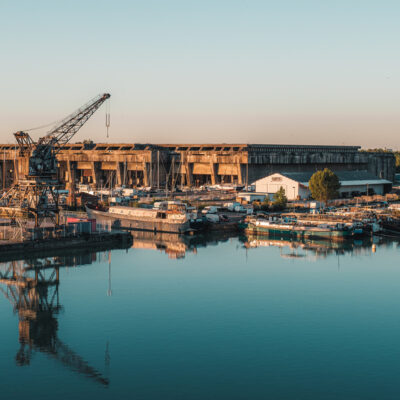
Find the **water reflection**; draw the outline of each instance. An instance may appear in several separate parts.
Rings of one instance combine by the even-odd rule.
[[[111,277],[111,251],[95,253],[82,250],[67,255],[45,256],[4,262],[0,262],[0,291],[13,307],[13,311],[18,315],[19,339],[20,347],[15,357],[16,365],[21,366],[30,365],[32,358],[37,351],[57,360],[66,367],[95,381],[105,386],[109,385],[109,380],[102,373],[92,366],[66,344],[62,342],[58,335],[58,315],[63,309],[60,299],[59,289],[60,285],[60,269],[65,267],[87,265],[97,261],[108,262],[108,286],[107,295],[112,296]],[[227,241],[236,235],[229,233],[209,235],[185,236],[175,234],[132,231],[133,241],[132,249],[150,249],[164,252],[169,258],[176,259],[184,258],[187,252],[196,253],[198,248],[221,243]],[[110,361],[109,343],[106,347],[105,361],[106,369]]]
[[[91,379],[105,386],[109,385],[109,380],[93,367],[77,353],[59,339],[58,334],[58,325],[57,316],[63,308],[60,302],[59,296],[60,276],[59,272],[62,267],[89,264],[96,260],[96,253],[79,253],[73,256],[66,256],[48,257],[14,261],[0,264],[0,291],[11,304],[19,319],[19,337],[20,347],[15,357],[17,365],[22,366],[29,365],[33,356],[36,351],[44,353],[70,369]]]
[[[330,255],[343,255],[347,253],[358,254],[364,254],[375,252],[377,247],[390,246],[398,242],[391,239],[386,239],[382,237],[374,236],[352,241],[338,242],[332,242],[324,240],[288,240],[270,239],[264,236],[251,235],[239,236],[239,239],[247,250],[260,247],[279,247],[281,250],[281,258],[306,258],[312,262]],[[159,232],[155,233],[147,231],[130,231],[133,238],[132,249],[143,249],[159,251],[164,253],[171,259],[184,259],[187,253],[192,253],[196,254],[199,248],[204,248],[208,246],[215,246],[238,236],[236,232],[218,232],[203,234],[197,234],[193,236]]]
[[[197,253],[197,249],[201,247],[205,247],[228,241],[229,239],[237,236],[236,232],[226,232],[202,234],[197,234],[193,236],[158,232],[155,233],[147,231],[130,231],[133,238],[132,249],[148,249],[163,252],[171,259],[181,259],[185,258],[187,252]]]
[[[397,306],[400,298],[397,285],[399,278],[397,243],[376,238],[339,244],[322,241],[275,241],[253,236],[237,238],[234,234],[187,236],[133,232],[134,248],[124,251],[96,253],[83,252],[0,264],[0,303],[4,321],[0,369],[7,371],[5,388],[1,393],[5,399],[30,397],[51,399],[90,398],[98,399],[121,398],[121,393],[131,393],[131,397],[144,399],[207,398],[323,398],[327,390],[335,394],[334,398],[354,398],[354,387],[360,398],[395,398],[396,384],[384,386],[389,380],[394,383],[399,365],[396,345],[400,329]],[[102,268],[76,268],[74,274],[66,274],[65,267],[96,263],[102,262]],[[365,387],[365,376],[376,376],[377,370],[383,378],[376,390],[376,381]],[[337,274],[334,268],[336,259],[345,259],[346,274]],[[371,254],[374,244],[380,257],[352,257],[353,254]],[[221,375],[233,384],[218,386]],[[12,318],[7,297],[19,318]],[[39,377],[47,376],[45,394]],[[19,382],[25,382],[19,393],[14,394]],[[187,255],[186,259],[177,261],[167,259]],[[19,344],[15,327],[19,324]],[[20,366],[31,364],[31,368],[16,368]],[[61,367],[55,369],[53,358]]]
[[[281,257],[294,259],[299,258],[306,258],[310,261],[317,261],[318,259],[325,258],[330,255],[343,255],[348,253],[359,254],[368,254],[376,251],[376,247],[391,246],[398,241],[390,240],[381,237],[375,236],[353,241],[338,242],[311,240],[288,240],[270,239],[264,236],[248,235],[240,238],[243,244],[246,249],[252,249],[262,247],[279,247]]]

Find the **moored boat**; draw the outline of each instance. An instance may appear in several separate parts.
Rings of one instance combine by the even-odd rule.
[[[112,206],[107,209],[97,207],[92,207],[87,205],[86,210],[90,218],[95,218],[96,220],[111,221],[112,227],[136,230],[140,230],[158,232],[183,233],[187,232],[190,228],[190,222],[186,212],[154,209],[148,209],[132,207],[116,206]]]
[[[294,224],[289,224],[265,220],[266,219],[252,219],[249,220],[244,230],[248,233],[258,235],[267,235],[271,237],[302,239],[320,239],[336,241],[343,241],[353,237],[353,231],[348,227],[340,224],[332,225],[305,225],[293,223]]]

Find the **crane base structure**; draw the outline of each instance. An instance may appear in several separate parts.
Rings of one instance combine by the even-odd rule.
[[[36,227],[40,226],[45,220],[49,220],[57,226],[59,223],[59,207],[58,182],[53,180],[21,180],[12,186],[9,191],[4,194],[0,200],[0,216],[16,221],[19,225],[23,225],[30,219],[34,219]]]

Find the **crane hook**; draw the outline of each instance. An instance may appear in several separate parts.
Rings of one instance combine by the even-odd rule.
[[[109,101],[111,100],[107,100],[106,107],[106,118],[105,123],[106,127],[106,131],[107,139],[109,136],[110,118],[110,106]]]

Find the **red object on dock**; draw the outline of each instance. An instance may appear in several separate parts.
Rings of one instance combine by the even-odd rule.
[[[86,222],[90,222],[91,224],[91,233],[96,232],[96,221],[95,219],[83,218],[67,217],[67,224],[73,223]]]

